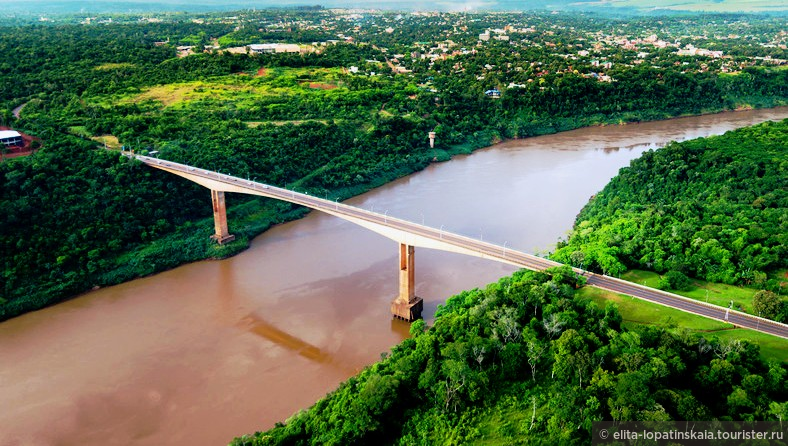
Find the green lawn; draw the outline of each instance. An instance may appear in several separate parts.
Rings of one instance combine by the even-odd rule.
[[[757,290],[755,289],[717,283],[713,283],[692,279],[692,289],[688,291],[684,291],[668,290],[672,293],[724,307],[729,307],[731,300],[734,302],[734,309],[753,315],[751,300]],[[637,270],[632,270],[622,275],[621,278],[628,281],[656,288],[660,277],[657,273],[649,271]]]
[[[624,326],[644,325],[657,325],[687,329],[694,333],[706,336],[716,336],[722,339],[738,339],[747,340],[760,346],[762,356],[767,360],[774,360],[782,362],[788,362],[788,340],[747,329],[736,328],[732,325],[642,300],[636,298],[585,286],[578,291],[578,296],[589,298],[602,308],[609,302],[615,302],[624,320]],[[641,270],[638,274],[640,284],[646,279],[646,285],[650,285],[649,280],[654,280],[649,274],[657,275],[653,273],[644,274]]]
[[[733,325],[717,321],[707,318],[621,294],[611,293],[600,289],[589,287],[585,287],[579,290],[578,294],[591,299],[603,308],[609,300],[616,303],[626,325],[638,324],[672,326],[686,328],[692,331],[705,333],[731,329]]]

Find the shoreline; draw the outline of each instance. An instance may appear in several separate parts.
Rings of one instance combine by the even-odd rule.
[[[788,105],[782,105],[778,106],[764,108],[744,107],[740,107],[735,109],[723,110],[712,112],[706,112],[698,114],[683,115],[668,117],[663,119],[653,120],[631,121],[616,123],[600,123],[552,133],[554,134],[595,127],[622,127],[634,125],[661,122],[667,122],[684,119],[706,116],[710,116],[731,113],[739,113],[743,112],[773,110],[778,111],[782,109],[788,110]],[[483,150],[492,147],[518,141],[523,141],[535,137],[544,135],[534,135],[521,138],[505,138],[486,146],[473,150]]]
[[[232,222],[233,213],[245,214],[245,221],[234,220],[243,228],[234,232],[237,236],[236,241],[217,247],[202,240],[204,229],[211,226],[213,218],[207,217],[192,223],[193,229],[188,233],[183,233],[176,230],[162,238],[122,254],[112,260],[113,268],[98,273],[90,279],[90,284],[81,291],[71,295],[59,296],[47,300],[47,304],[34,306],[17,313],[1,317],[0,322],[83,296],[95,290],[155,275],[184,265],[207,260],[220,260],[232,257],[250,248],[253,240],[275,226],[296,220],[304,216],[308,211],[295,206],[273,212],[278,205],[268,206],[255,205],[253,200],[228,208],[228,216]],[[607,124],[601,123],[519,138],[510,138],[502,139],[490,131],[491,140],[479,146],[479,141],[472,141],[442,149],[433,150],[441,155],[430,161],[422,168],[394,178],[380,178],[366,184],[342,189],[335,191],[342,201],[365,194],[377,188],[414,174],[433,164],[449,161],[458,156],[462,157],[470,155],[477,151],[525,140],[539,136],[551,135],[594,127],[620,126],[658,122],[727,113],[735,113],[759,110],[763,111],[788,109],[788,105],[765,108],[742,108],[703,113],[698,115],[684,115],[649,121],[635,121],[616,124]],[[194,243],[203,243],[206,249],[202,253],[180,258],[170,263],[149,269],[148,257],[154,257],[164,249],[178,250],[180,246],[185,246]],[[135,266],[130,266],[126,261],[131,258],[135,259]],[[242,212],[244,207],[253,207],[251,212]]]

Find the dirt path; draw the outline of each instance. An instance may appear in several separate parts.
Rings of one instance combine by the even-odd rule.
[[[19,119],[21,111],[27,103],[25,103],[13,109],[12,112],[13,116],[17,119]]]

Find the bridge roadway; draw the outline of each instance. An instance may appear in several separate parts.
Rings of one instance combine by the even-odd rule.
[[[400,219],[302,193],[165,160],[145,156],[123,153],[150,166],[187,178],[213,190],[251,194],[268,197],[300,205],[336,216],[360,225],[404,244],[465,254],[506,263],[518,267],[538,271],[564,264],[498,245]],[[788,339],[788,325],[752,315],[607,276],[573,268],[575,272],[584,276],[587,284],[604,290],[627,295],[701,316]]]

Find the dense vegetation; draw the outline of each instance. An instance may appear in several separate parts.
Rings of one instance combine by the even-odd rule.
[[[788,153],[785,146],[788,136],[788,119],[729,132],[724,135],[671,144],[665,148],[648,152],[625,168],[598,194],[590,201],[577,217],[575,228],[566,242],[561,244],[553,256],[556,260],[613,275],[619,274],[627,268],[649,269],[665,274],[665,288],[680,289],[688,285],[687,275],[714,282],[747,284],[774,292],[782,291],[786,277],[769,277],[776,271],[788,268]],[[788,305],[784,302],[763,312],[766,316],[788,321]]]
[[[785,51],[764,42],[781,42],[777,22],[768,18],[724,16],[695,30],[697,34],[724,29],[761,32],[757,41],[719,42],[736,57],[701,61],[661,49],[639,61],[635,52],[601,41],[592,46],[587,40],[623,22],[595,17],[544,14],[399,16],[382,14],[359,18],[320,10],[243,13],[233,22],[223,14],[194,21],[175,15],[160,23],[0,27],[0,125],[11,125],[41,139],[42,148],[32,155],[0,164],[0,247],[3,253],[3,289],[0,298],[0,321],[87,290],[157,271],[200,258],[226,256],[243,249],[250,238],[275,223],[299,215],[303,211],[265,200],[230,196],[230,229],[238,241],[220,248],[209,243],[210,223],[198,219],[211,216],[206,191],[178,178],[142,168],[101,147],[159,151],[161,157],[333,198],[347,197],[429,165],[505,138],[526,137],[590,125],[654,119],[748,106],[773,106],[788,102],[788,71],[765,61],[764,57],[785,57]],[[330,40],[299,54],[254,54],[226,52],[224,46],[262,40],[297,42],[320,37]],[[643,34],[658,32],[666,38],[694,29],[685,20],[665,18],[664,30],[652,30],[647,22],[631,22]],[[477,43],[478,32],[514,23],[513,40]],[[610,59],[609,82],[599,81],[597,61]],[[199,53],[178,58],[178,45],[192,45]],[[426,144],[429,130],[438,133],[435,150]],[[483,93],[493,86],[503,91],[499,100]],[[523,31],[527,23],[538,23],[539,32]],[[18,120],[11,111],[24,103]],[[408,70],[393,69],[395,59]]]
[[[684,332],[651,327],[629,330],[621,329],[621,317],[613,303],[603,309],[574,295],[579,279],[568,267],[540,273],[522,271],[480,290],[467,291],[449,299],[437,316],[433,327],[426,331],[423,321],[412,324],[411,337],[392,349],[391,354],[347,381],[319,402],[269,431],[236,439],[233,445],[306,444],[462,444],[476,442],[495,444],[591,444],[591,422],[598,420],[777,420],[786,417],[786,367],[777,363],[764,364],[759,358],[757,345],[696,337]]]

